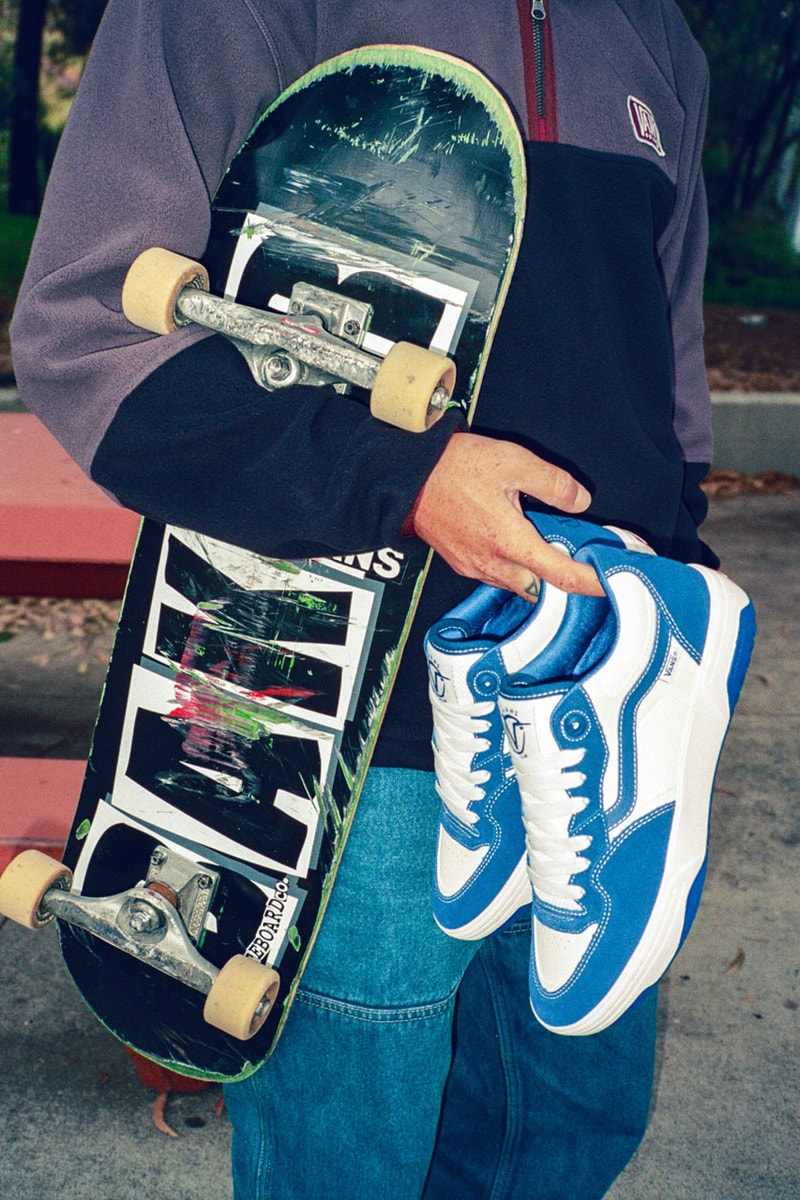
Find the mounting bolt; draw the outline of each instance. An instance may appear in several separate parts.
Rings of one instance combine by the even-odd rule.
[[[151,853],[150,860],[151,865],[155,867],[163,866],[166,861],[167,857],[166,853],[162,850],[156,849]]]
[[[212,880],[210,876],[206,875],[202,875],[197,878],[197,888],[203,890],[208,890],[212,885]]]
[[[137,900],[131,903],[128,909],[127,916],[129,926],[136,934],[155,933],[164,923],[164,917],[156,908],[145,901]]]
[[[300,365],[288,352],[277,350],[271,352],[262,363],[260,372],[262,380],[265,386],[269,390],[299,381],[302,375]]]

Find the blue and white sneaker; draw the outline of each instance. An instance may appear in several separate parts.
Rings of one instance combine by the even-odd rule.
[[[506,679],[498,699],[521,794],[533,891],[530,996],[534,1014],[548,1029],[565,1034],[592,1034],[615,1022],[663,974],[684,940],[696,912],[704,879],[712,788],[720,753],[750,658],[755,632],[754,610],[746,594],[720,572],[594,544],[574,556],[595,566],[608,596],[606,618],[581,661],[565,660],[577,681],[541,683],[538,666]],[[582,599],[570,597],[567,606],[580,606]]]
[[[524,667],[541,679],[550,678],[554,663],[561,663],[561,645],[578,659],[609,607],[605,599],[584,598],[585,604],[567,607],[567,594],[544,583],[536,606],[509,592],[483,585],[429,630],[425,641],[434,724],[433,742],[438,793],[442,801],[433,889],[433,912],[438,925],[451,936],[469,940],[489,936],[531,900],[520,797],[497,706],[497,697],[503,677]],[[571,556],[586,543],[650,550],[637,536],[575,519],[536,514],[535,523],[541,535]]]

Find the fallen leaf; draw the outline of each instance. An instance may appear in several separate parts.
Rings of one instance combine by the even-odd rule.
[[[701,485],[708,496],[712,498],[722,498],[732,495],[778,494],[797,490],[800,486],[800,479],[790,473],[775,471],[765,471],[753,476],[726,469],[714,468]],[[720,379],[718,386],[723,383]]]
[[[732,974],[738,971],[743,965],[745,958],[745,953],[743,948],[739,948],[736,954],[725,970],[724,974]]]

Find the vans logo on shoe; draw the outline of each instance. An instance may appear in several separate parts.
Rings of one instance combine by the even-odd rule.
[[[434,662],[429,661],[429,676],[431,689],[436,696],[441,699],[445,699],[447,680],[446,678]]]
[[[678,650],[674,647],[669,655],[659,676],[659,681],[669,682],[673,676],[678,659]]]
[[[635,137],[640,142],[650,147],[661,157],[666,157],[656,119],[652,111],[644,102],[629,94],[628,99],[628,110]]]
[[[525,751],[526,735],[526,726],[510,713],[503,714],[503,721],[507,736],[511,745],[513,752],[519,755],[524,755]]]

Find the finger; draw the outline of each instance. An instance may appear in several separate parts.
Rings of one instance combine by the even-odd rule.
[[[562,546],[548,542],[543,538],[530,518],[519,511],[506,525],[502,542],[496,545],[496,560],[493,566],[494,572],[511,581],[501,585],[522,595],[531,584],[531,576],[535,575],[563,591],[600,596],[605,594],[594,568],[588,564],[574,561]]]
[[[591,503],[591,494],[569,472],[545,460],[530,456],[525,476],[520,482],[519,491],[563,512],[576,513],[585,511]]]
[[[566,592],[592,596],[604,596],[605,592],[594,569],[587,564],[577,563],[555,551],[557,563],[548,556],[546,563],[539,559],[534,567],[521,564],[508,562],[503,569],[496,572],[497,576],[503,576],[499,586],[535,603],[541,590],[541,583],[545,582]]]

